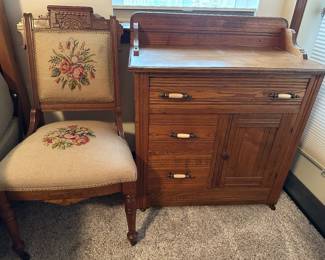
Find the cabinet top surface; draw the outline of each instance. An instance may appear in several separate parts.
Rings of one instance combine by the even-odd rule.
[[[130,53],[129,68],[132,71],[175,71],[217,71],[270,71],[293,72],[325,72],[325,66],[309,60],[303,60],[296,56],[286,51],[280,49],[244,48],[206,48],[178,47],[145,47],[140,49],[139,57],[132,55],[133,51],[132,48]]]

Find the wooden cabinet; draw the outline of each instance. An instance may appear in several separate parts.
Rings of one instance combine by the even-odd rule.
[[[131,20],[133,49],[131,49],[129,69],[133,72],[136,104],[136,153],[139,176],[138,185],[139,207],[183,205],[243,203],[264,203],[273,207],[278,199],[288,172],[300,137],[324,75],[324,67],[307,60],[305,55],[292,42],[292,33],[283,19],[265,18],[159,14],[134,14]]]

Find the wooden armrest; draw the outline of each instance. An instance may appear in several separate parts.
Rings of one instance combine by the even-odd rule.
[[[37,129],[40,123],[42,115],[41,114],[39,110],[39,109],[32,108],[30,112],[30,119],[27,133],[26,137],[27,137],[34,133]]]

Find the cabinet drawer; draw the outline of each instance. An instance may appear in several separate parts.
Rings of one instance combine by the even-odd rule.
[[[163,154],[167,153],[180,154],[187,154],[191,153],[202,154],[208,154],[212,152],[216,133],[216,127],[218,119],[217,115],[179,115],[157,114],[150,115],[149,136],[149,153]]]
[[[148,180],[150,184],[148,188],[148,192],[157,192],[161,190],[176,191],[184,191],[188,190],[189,191],[197,189],[207,189],[209,182],[209,172],[210,168],[194,168],[188,169],[184,168],[166,169],[160,169],[150,168],[148,174]]]
[[[214,144],[213,142],[189,142],[185,141],[187,142],[153,142],[149,143],[149,154],[152,155],[168,155],[185,154],[189,155],[194,153],[198,155],[207,154],[209,154],[213,152]]]
[[[155,168],[162,169],[168,169],[166,170],[177,168],[195,168],[200,167],[198,168],[210,167],[211,160],[212,156],[212,154],[204,154],[202,155],[194,153],[190,154],[168,154],[156,153],[152,153],[148,155],[149,163],[149,167],[150,167],[154,166]]]
[[[214,189],[200,189],[194,190],[186,189],[180,190],[160,191],[155,190],[148,194],[149,202],[154,206],[162,206],[205,205],[228,204],[230,203],[235,204],[239,204],[262,203],[266,203],[271,189],[263,188],[256,188],[246,189],[236,188],[230,187],[232,188]]]
[[[176,104],[228,103],[235,104],[250,104],[254,101],[254,104],[286,104],[300,105],[304,96],[309,79],[307,78],[299,78],[295,79],[277,76],[263,78],[250,77],[230,77],[198,78],[194,77],[182,78],[174,78],[170,77],[154,78],[150,78],[150,104],[153,108],[162,104],[167,104],[169,103]]]
[[[192,142],[190,143],[196,142],[200,142],[213,141],[215,137],[215,132],[216,126],[201,126],[181,124],[180,125],[176,124],[171,124],[169,125],[151,125],[149,129],[149,140],[153,142],[159,141],[163,141],[179,143]]]

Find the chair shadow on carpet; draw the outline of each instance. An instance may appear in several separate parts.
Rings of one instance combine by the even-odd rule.
[[[146,232],[149,228],[152,223],[153,223],[155,219],[158,215],[160,210],[160,208],[151,208],[146,210],[148,211],[146,218],[145,216],[145,219],[141,227],[137,230],[138,234],[138,242],[139,242],[145,238]]]
[[[139,228],[139,222],[137,221],[138,242],[139,242],[145,238],[146,232],[159,214],[161,208],[155,207],[157,208],[150,208],[143,212],[141,213],[146,215],[144,220],[141,226]],[[96,203],[101,204],[107,206],[114,206],[119,205],[124,203],[122,194],[118,193],[106,197],[98,198],[93,201],[93,203]],[[139,215],[141,211],[137,209],[137,219],[139,219]]]

